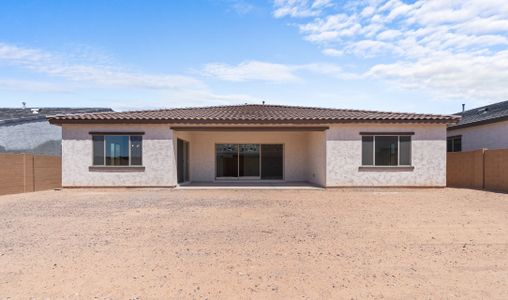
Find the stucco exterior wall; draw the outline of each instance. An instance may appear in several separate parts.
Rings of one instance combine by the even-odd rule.
[[[63,187],[76,186],[176,186],[176,163],[173,142],[173,134],[169,125],[91,125],[64,125],[62,131],[62,183]],[[89,168],[92,164],[92,140],[89,131],[122,132],[134,132],[143,131],[143,161],[144,171],[127,172],[117,171],[90,171]]]
[[[306,181],[327,187],[342,186],[446,186],[446,125],[417,125],[351,124],[331,125],[329,130],[318,132],[225,132],[203,131],[172,131],[169,125],[91,125],[63,125],[62,160],[63,186],[177,186],[176,155],[176,139],[181,138],[189,142],[190,170],[190,181],[195,182],[213,182],[215,178],[215,143],[271,143],[284,144],[284,181]],[[120,132],[129,132],[143,131],[143,162],[144,170],[132,172],[110,171],[96,171],[88,169],[92,164],[92,140],[89,131]],[[360,170],[361,162],[361,131],[384,132],[414,132],[412,139],[412,160],[413,170]]]
[[[304,132],[219,132],[207,131],[205,132],[189,132],[184,138],[185,132],[175,134],[190,142],[190,180],[194,182],[211,182],[215,180],[215,144],[240,143],[262,143],[284,144],[284,181],[307,181],[309,177],[307,163],[308,159],[307,154],[308,133]]]
[[[333,125],[326,133],[326,183],[327,187],[341,186],[446,186],[446,125],[420,125],[416,124],[396,125],[374,124],[345,124],[343,125]],[[362,147],[360,132],[407,132],[411,131],[415,133],[412,137],[412,164],[415,169],[410,171],[390,170],[374,170],[360,171]]]
[[[504,121],[495,123],[463,128],[454,130],[449,130],[447,134],[450,136],[462,135],[462,151],[471,151],[485,148],[488,149],[504,149],[508,148],[508,121]]]
[[[326,136],[325,132],[308,132],[307,135],[307,151],[308,163],[307,167],[308,181],[314,184],[321,186],[326,186]]]

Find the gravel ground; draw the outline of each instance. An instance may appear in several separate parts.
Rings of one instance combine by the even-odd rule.
[[[508,299],[508,195],[461,189],[285,190],[199,190],[144,189],[92,190],[51,191],[5,196],[0,197],[0,298],[115,298],[130,299],[173,298],[229,298],[242,299],[255,298],[292,299],[355,298],[475,298]]]

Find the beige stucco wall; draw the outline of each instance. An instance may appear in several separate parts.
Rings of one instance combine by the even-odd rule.
[[[62,186],[71,186],[176,186],[176,167],[172,132],[169,125],[91,125],[64,125],[62,132]],[[145,132],[143,139],[143,164],[146,169],[142,172],[116,172],[90,171],[89,168],[92,164],[92,140],[89,131],[122,132]]]
[[[333,125],[326,133],[326,185],[330,187],[335,186],[446,186],[446,125],[419,125],[415,124],[397,125],[373,124],[344,124],[342,125]],[[409,171],[360,171],[362,146],[360,132],[407,132],[411,131],[415,133],[412,139],[412,163],[415,170]]]
[[[508,121],[494,123],[471,127],[469,127],[448,131],[448,136],[462,135],[462,151],[470,151],[484,148],[489,149],[504,149],[508,148]]]
[[[417,125],[351,124],[331,125],[329,130],[318,132],[225,132],[203,131],[172,131],[168,125],[63,125],[62,158],[63,186],[173,186],[177,185],[176,160],[176,139],[181,138],[190,142],[190,179],[194,182],[211,182],[215,180],[215,143],[284,143],[284,180],[289,182],[294,181],[307,181],[323,186],[445,186],[446,182],[446,127],[442,125]],[[90,171],[89,168],[92,164],[92,141],[89,131],[122,132],[131,131],[143,131],[143,164],[146,169],[142,172],[118,172]],[[412,142],[412,160],[414,171],[362,171],[358,169],[361,164],[361,131],[415,131]]]
[[[197,131],[195,132],[176,132],[175,136],[182,138],[190,142],[190,179],[194,182],[211,182],[215,180],[215,144],[240,143],[265,143],[284,144],[284,181],[306,181],[309,179],[308,166],[308,159],[307,155],[308,151],[308,132],[229,132]]]
[[[314,184],[321,186],[326,186],[326,132],[308,132],[307,135],[307,158],[308,156],[307,167],[308,181]]]

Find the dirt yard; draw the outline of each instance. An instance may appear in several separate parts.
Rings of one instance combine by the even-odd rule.
[[[149,190],[75,190],[51,191],[0,197],[0,298],[114,298],[131,299],[172,298],[233,298],[312,299],[335,298],[359,299],[370,298],[475,298],[508,299],[508,195],[461,189],[373,190]]]

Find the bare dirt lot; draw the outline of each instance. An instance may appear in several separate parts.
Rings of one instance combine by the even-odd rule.
[[[508,195],[461,189],[339,190],[141,190],[64,190],[5,196],[0,197],[0,298],[175,298],[278,298],[294,299],[299,298],[475,298],[508,299]]]

